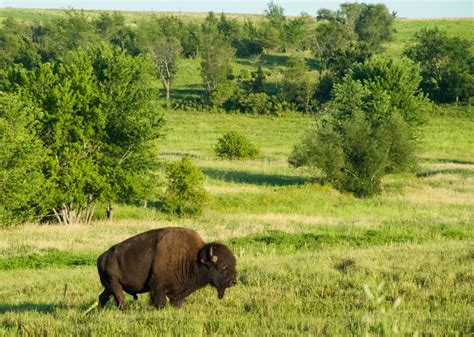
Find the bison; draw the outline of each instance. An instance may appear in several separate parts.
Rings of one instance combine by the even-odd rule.
[[[196,290],[209,284],[217,289],[219,299],[223,298],[225,289],[236,285],[236,260],[234,255],[228,247],[222,244],[213,242],[205,244],[197,232],[190,229],[175,227],[170,227],[148,231],[129,238],[113,246],[98,257],[97,264],[100,280],[105,289],[99,296],[99,304],[102,308],[112,295],[120,309],[124,308],[124,291],[137,299],[137,294],[150,292],[152,304],[157,308],[164,308],[167,296],[172,306],[178,307],[186,297]]]

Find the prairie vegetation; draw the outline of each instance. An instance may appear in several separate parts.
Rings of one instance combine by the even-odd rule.
[[[117,53],[107,44],[74,54],[58,45],[56,52],[40,56],[53,58],[42,74],[51,72],[51,93],[31,80],[31,92],[43,90],[42,96],[15,91],[14,81],[42,75],[25,69],[22,76],[3,77],[2,89],[11,93],[2,95],[0,129],[9,131],[12,146],[0,150],[4,159],[27,149],[22,162],[35,163],[48,156],[36,148],[46,141],[39,127],[28,133],[28,127],[41,125],[53,134],[62,128],[51,128],[38,117],[53,111],[63,119],[62,127],[76,126],[68,136],[57,132],[58,140],[79,138],[67,151],[56,143],[63,158],[77,150],[79,163],[92,152],[81,140],[100,145],[90,160],[95,180],[87,181],[79,169],[74,182],[54,193],[62,198],[42,200],[53,185],[28,186],[18,173],[13,183],[31,188],[34,202],[60,202],[70,186],[90,186],[74,193],[97,193],[93,223],[61,225],[34,214],[26,224],[0,227],[0,334],[7,336],[65,335],[136,336],[177,335],[275,335],[466,335],[472,333],[474,265],[474,110],[468,99],[460,98],[457,104],[424,106],[423,122],[414,131],[416,166],[409,172],[388,172],[381,177],[380,192],[369,198],[358,198],[349,193],[336,191],[325,172],[316,166],[291,167],[287,160],[309,126],[317,125],[326,103],[317,95],[309,94],[327,73],[336,74],[343,68],[322,69],[311,50],[265,46],[260,56],[238,56],[222,66],[228,72],[212,90],[203,85],[202,66],[202,58],[192,54],[197,51],[188,47],[189,56],[179,55],[169,88],[169,100],[152,60],[160,60],[158,49],[152,58],[141,57],[138,49]],[[212,288],[205,288],[191,295],[180,309],[168,307],[157,312],[149,304],[148,295],[140,295],[138,302],[127,296],[128,309],[120,312],[111,301],[102,312],[92,308],[101,290],[95,263],[97,256],[112,245],[137,233],[163,226],[181,226],[196,229],[206,241],[218,240],[229,245],[237,255],[238,283],[220,302]],[[375,53],[398,58],[416,40],[415,31],[436,26],[446,31],[448,37],[463,37],[472,41],[472,19],[446,20],[393,20],[393,40],[381,43]],[[246,160],[225,160],[215,154],[219,138],[232,130],[259,151],[257,156]],[[0,9],[3,24],[13,17],[23,25],[37,21],[51,22],[66,15],[61,11],[45,11]],[[82,79],[83,69],[91,76],[75,97],[81,102],[71,110],[54,81],[69,84]],[[94,115],[99,124],[114,115],[117,128],[83,129],[71,113],[83,109]],[[271,30],[299,18],[286,18],[283,24],[275,7],[271,16],[229,16],[224,20],[270,22]],[[217,34],[208,15],[197,14],[179,18],[196,28],[207,19],[209,34]],[[125,26],[134,31],[148,13],[123,13]],[[129,158],[129,146],[142,145],[137,155],[146,161],[132,160],[128,171],[120,164]],[[5,52],[2,59],[13,69],[25,60],[38,60],[36,56],[18,59]],[[3,195],[0,200],[17,200],[21,214],[30,215],[24,199]],[[248,93],[254,95],[242,107],[234,104]],[[124,153],[121,144],[125,136],[113,137],[123,131],[128,141]],[[87,12],[89,22],[102,16],[97,12]],[[107,220],[106,206],[113,206],[113,220]],[[173,29],[175,22],[167,16],[170,24],[153,29]],[[275,98],[282,87],[293,95]],[[134,95],[136,102],[123,99],[123,92]],[[45,163],[39,174],[54,166],[54,161]],[[193,209],[194,198],[207,200]],[[10,172],[7,167],[0,176],[1,183]],[[98,179],[104,171],[113,181]],[[369,93],[365,92],[368,102],[378,102]],[[195,216],[185,216],[186,209],[192,209]],[[122,69],[137,70],[134,77]],[[58,35],[47,42],[60,42]],[[130,80],[135,86],[120,86]],[[85,42],[79,36],[73,43]],[[122,47],[132,41],[124,38]],[[120,98],[121,105],[110,104]],[[391,99],[400,93],[393,90]]]

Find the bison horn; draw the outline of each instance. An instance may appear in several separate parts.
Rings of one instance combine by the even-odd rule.
[[[210,247],[209,254],[212,262],[215,263],[217,262],[218,258],[217,256],[213,255],[213,246],[211,245]]]

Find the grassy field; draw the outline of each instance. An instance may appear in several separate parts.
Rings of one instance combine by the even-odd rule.
[[[29,225],[0,230],[0,336],[152,336],[163,335],[208,336],[363,335],[468,335],[474,333],[474,297],[472,291],[474,278],[474,107],[445,106],[433,111],[421,133],[419,148],[420,166],[416,173],[391,175],[384,178],[383,194],[369,199],[358,199],[332,189],[321,173],[288,167],[287,159],[294,145],[313,122],[312,117],[290,113],[277,117],[202,112],[166,111],[167,135],[157,143],[157,155],[164,163],[189,155],[206,175],[206,187],[212,198],[199,218],[179,219],[165,215],[153,208],[116,205],[113,223],[102,221],[104,210],[98,210],[98,219],[90,226]],[[141,295],[137,303],[127,296],[128,309],[121,313],[110,302],[104,311],[89,310],[102,290],[95,266],[96,257],[113,244],[142,231],[165,226],[181,226],[196,229],[206,241],[217,240],[227,243],[234,251],[238,260],[238,285],[227,292],[221,302],[212,288],[206,288],[191,295],[180,309],[169,308],[157,312],[148,304],[148,295]],[[474,40],[474,19],[446,20],[397,20],[395,41],[387,45],[386,54],[398,57],[420,28],[437,26],[451,34]],[[216,159],[213,149],[218,138],[230,129],[244,133],[260,150],[260,157],[249,161],[224,161]],[[173,99],[201,93],[199,60],[182,60],[172,94]],[[290,54],[274,54],[255,59],[237,59],[233,66],[235,75],[242,70],[252,71],[261,63],[271,74],[268,80],[272,86],[278,82]],[[64,12],[45,10],[18,10],[1,8],[0,18],[13,17],[24,21],[53,19]],[[151,13],[124,12],[130,24]],[[203,18],[203,14],[188,14],[187,19]]]
[[[279,118],[191,112],[167,112],[168,129],[166,138],[158,143],[160,159],[169,162],[187,153],[206,174],[206,187],[213,196],[203,215],[194,219],[179,219],[166,216],[154,210],[117,205],[114,223],[96,221],[90,226],[31,225],[0,231],[0,335],[11,336],[49,335],[140,336],[175,335],[197,336],[212,335],[266,336],[299,335],[424,335],[467,335],[473,332],[474,232],[474,108],[445,107],[432,116],[423,130],[419,153],[422,160],[417,174],[392,175],[385,178],[383,195],[368,199],[359,199],[335,191],[318,172],[290,168],[286,161],[293,145],[312,122],[310,117],[290,114]],[[104,311],[88,310],[100,294],[101,288],[94,263],[97,255],[114,243],[139,232],[161,226],[182,226],[196,229],[207,240],[219,240],[230,245],[238,258],[238,285],[228,291],[224,299],[219,301],[213,288],[206,288],[191,295],[180,310],[168,307],[160,311],[153,310],[145,294],[136,302],[127,296],[128,309],[121,313],[111,302]],[[227,130],[237,130],[247,135],[262,151],[257,160],[232,162],[217,160],[212,149],[218,137]]]

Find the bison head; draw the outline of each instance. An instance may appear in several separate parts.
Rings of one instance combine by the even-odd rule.
[[[236,260],[234,255],[228,247],[222,244],[216,243],[209,243],[202,248],[199,254],[199,262],[205,266],[205,270],[209,283],[217,289],[219,299],[222,299],[226,288],[234,286],[236,283]]]

